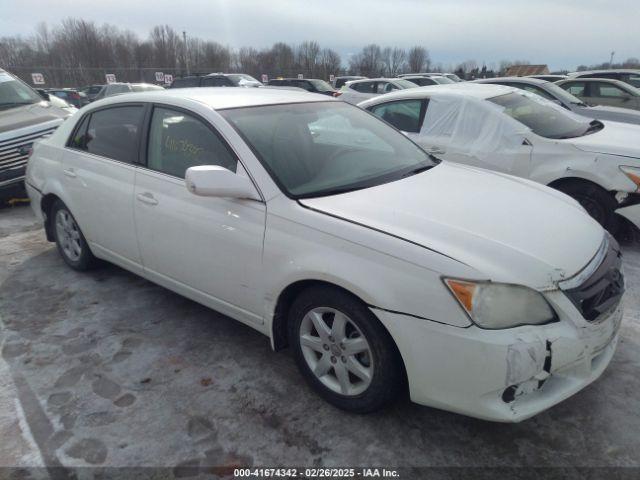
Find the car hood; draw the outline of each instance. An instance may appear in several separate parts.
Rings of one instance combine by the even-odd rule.
[[[607,120],[611,121],[636,124],[640,124],[640,111],[623,108],[607,106],[590,106],[584,107],[576,106],[573,110],[576,113],[584,115],[591,118],[595,118],[601,120]]]
[[[37,103],[4,110],[0,110],[0,135],[7,132],[61,119],[67,118],[71,113],[54,106],[44,101]]]
[[[592,134],[566,140],[579,149],[586,152],[617,155],[629,157],[640,158],[640,126],[627,123],[623,123],[608,121],[603,121],[604,127],[603,129]]]
[[[506,175],[451,163],[443,163],[425,172],[397,181],[370,188],[338,195],[300,200],[301,205],[356,223],[419,245],[464,263],[491,280],[526,285],[539,290],[557,288],[557,282],[577,274],[596,253],[604,238],[604,231],[574,200],[559,192],[529,181]]]

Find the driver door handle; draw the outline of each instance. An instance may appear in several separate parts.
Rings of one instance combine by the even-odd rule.
[[[137,195],[137,199],[141,202],[150,205],[157,205],[159,200],[155,199],[155,198],[151,192],[145,192]]]
[[[71,178],[76,178],[77,176],[73,168],[71,168],[63,170],[64,175]]]

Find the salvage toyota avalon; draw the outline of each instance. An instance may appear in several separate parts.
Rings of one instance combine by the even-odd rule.
[[[357,412],[375,411],[393,400],[407,387],[414,402],[489,420],[511,422],[526,419],[579,391],[602,374],[614,354],[621,319],[623,286],[620,251],[615,241],[569,196],[529,181],[465,166],[438,162],[396,130],[369,113],[345,103],[310,93],[262,89],[182,89],[119,96],[93,103],[63,124],[52,136],[37,143],[28,164],[27,186],[34,211],[43,220],[47,239],[55,242],[64,261],[77,271],[91,268],[98,258],[112,262],[259,330],[270,338],[274,350],[290,346],[303,375],[316,392],[337,407]]]

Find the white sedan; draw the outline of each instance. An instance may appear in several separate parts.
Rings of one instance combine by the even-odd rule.
[[[28,165],[27,186],[33,210],[43,220],[48,240],[55,241],[62,258],[72,268],[84,271],[104,259],[245,323],[270,337],[274,350],[290,345],[304,377],[322,397],[341,408],[360,413],[376,410],[392,401],[407,386],[414,402],[494,421],[520,421],[556,404],[594,381],[609,364],[617,343],[623,291],[620,252],[614,240],[571,198],[538,184],[464,166],[438,162],[397,131],[361,109],[324,96],[268,89],[182,89],[114,97],[86,106],[48,138],[36,144]]]
[[[359,103],[360,107],[365,108],[397,128],[428,151],[442,159],[485,168],[533,180],[561,191],[576,199],[598,222],[614,233],[618,227],[618,218],[614,212],[623,216],[640,228],[640,126],[596,120],[577,115],[537,95],[516,88],[497,85],[463,83],[433,87],[424,87],[392,93]]]

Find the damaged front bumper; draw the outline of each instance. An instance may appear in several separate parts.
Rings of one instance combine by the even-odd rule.
[[[502,330],[486,330],[473,326],[466,328],[453,327],[405,315],[372,309],[394,338],[403,358],[408,376],[411,398],[417,403],[492,421],[517,422],[528,418],[556,404],[574,394],[598,378],[609,364],[616,348],[622,315],[622,302],[593,322],[586,321],[567,296],[561,290],[545,294],[560,317],[558,322],[542,326],[525,326]]]

